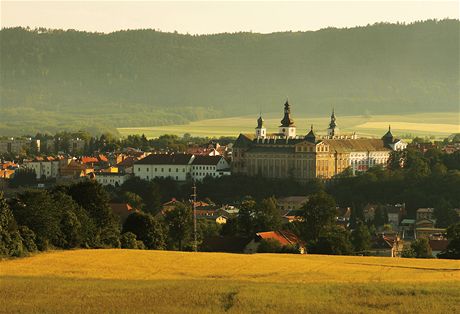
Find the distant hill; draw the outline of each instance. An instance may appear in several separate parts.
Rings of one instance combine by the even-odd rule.
[[[4,29],[0,30],[1,64],[0,135],[79,128],[97,131],[120,127],[155,126],[207,118],[263,112],[279,111],[287,95],[296,113],[326,113],[333,105],[340,112],[348,114],[381,114],[435,111],[457,111],[459,106],[459,41],[460,21],[454,20],[417,22],[409,25],[385,23],[347,29],[330,28],[312,32],[288,32],[268,34],[244,33],[193,36],[147,30],[122,31],[106,34],[43,29],[31,30],[20,28]]]

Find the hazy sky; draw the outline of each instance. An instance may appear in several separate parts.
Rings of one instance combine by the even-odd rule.
[[[378,1],[374,0],[358,1],[299,1],[295,2],[255,1],[223,1],[217,0],[206,2],[188,1],[41,1],[1,1],[1,27],[22,26],[71,29],[106,32],[123,29],[153,28],[168,31],[196,34],[244,31],[249,31],[266,33],[278,31],[315,30],[329,26],[340,27],[348,27],[378,22],[409,22],[434,18],[459,18],[459,1]]]

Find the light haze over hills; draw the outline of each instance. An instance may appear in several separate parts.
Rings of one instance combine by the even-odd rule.
[[[333,106],[345,114],[384,114],[450,111],[459,111],[459,40],[460,22],[456,20],[418,22],[413,24],[379,24],[348,29],[329,28],[313,32],[287,32],[267,34],[245,33],[193,36],[147,30],[121,31],[107,34],[53,30],[29,31],[19,28],[1,30],[1,77],[0,134],[77,129],[104,130],[119,127],[151,126],[191,121],[205,118],[231,116],[263,112],[278,112],[287,95],[297,114],[327,114]]]

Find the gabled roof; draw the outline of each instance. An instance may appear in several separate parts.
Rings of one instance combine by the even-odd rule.
[[[219,155],[215,156],[199,155],[197,157],[196,155],[193,161],[192,160],[192,165],[211,165],[216,166],[223,157]]]
[[[81,158],[81,162],[85,164],[88,163],[97,163],[99,161],[97,157],[84,156]]]
[[[267,240],[274,240],[278,242],[282,245],[292,245],[301,244],[302,242],[295,234],[289,231],[270,231],[268,232],[262,232],[256,233],[256,237],[257,236],[262,239]]]
[[[115,165],[118,167],[130,167],[139,159],[136,157],[128,156],[122,161]]]
[[[150,154],[150,155],[134,163],[137,165],[156,165],[154,164],[161,165],[159,164],[166,165],[186,165],[190,164],[190,162],[193,156],[192,154]]]
[[[254,136],[249,134],[245,134],[241,133],[236,140],[234,144],[234,147],[237,148],[243,148],[248,147],[251,145],[254,138]]]

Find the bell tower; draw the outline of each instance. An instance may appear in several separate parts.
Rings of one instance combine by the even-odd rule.
[[[332,137],[340,135],[339,134],[339,128],[337,127],[335,114],[334,107],[332,110],[331,118],[329,126],[327,130],[328,137]]]
[[[255,134],[256,138],[265,138],[266,136],[266,129],[264,126],[264,120],[261,115],[260,115],[257,121],[257,126],[255,129]]]
[[[287,99],[284,105],[284,116],[279,127],[279,133],[284,135],[284,137],[289,138],[295,138],[296,136],[296,127],[293,120],[290,115],[290,105],[288,101]]]

